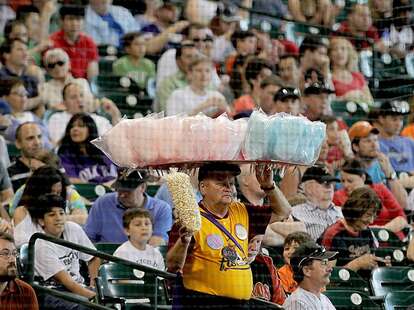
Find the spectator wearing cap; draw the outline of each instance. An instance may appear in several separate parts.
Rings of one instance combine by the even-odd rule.
[[[124,212],[128,209],[133,208],[142,208],[148,210],[151,214],[153,226],[153,234],[149,241],[152,246],[165,245],[169,238],[167,233],[170,229],[172,224],[172,209],[168,204],[145,193],[149,176],[146,171],[134,171],[130,173],[126,171],[121,171],[117,180],[112,186],[117,190],[113,193],[108,193],[98,198],[93,204],[88,217],[88,220],[84,228],[89,238],[94,242],[100,242],[123,243],[127,240],[127,236],[124,231],[122,220]]]
[[[298,283],[298,287],[287,299],[282,307],[287,310],[310,309],[319,309],[334,310],[335,308],[329,299],[321,292],[329,283],[333,265],[330,261],[335,259],[338,253],[329,251],[315,243],[314,241],[302,243],[293,253],[290,259],[290,261],[294,274],[294,280]]]
[[[344,217],[326,229],[320,239],[320,243],[328,249],[334,251],[338,251],[337,265],[346,267],[354,271],[360,271],[363,276],[369,276],[372,269],[378,267],[378,263],[382,263],[390,266],[390,260],[375,256],[375,249],[378,248],[378,242],[371,231],[368,226],[373,223],[381,209],[381,204],[380,200],[374,191],[368,187],[364,186],[353,191],[350,195],[348,199],[342,207]]]
[[[139,31],[141,30],[139,25],[132,15],[129,10],[123,7],[114,5],[112,4],[112,0],[91,0],[86,8],[85,21],[85,30],[93,39],[97,45],[108,45],[119,46],[121,37],[126,33],[130,32]]]
[[[307,169],[302,178],[301,185],[307,202],[294,206],[292,209],[292,215],[294,219],[302,222],[305,224],[306,230],[311,236],[313,240],[317,240],[326,228],[330,225],[334,223],[340,218],[342,218],[342,213],[340,208],[335,206],[332,201],[334,192],[334,184],[340,180],[338,179],[328,173],[325,167],[315,167],[317,166]]]
[[[377,120],[379,124],[380,133],[379,137],[380,149],[390,160],[392,166],[397,173],[406,172],[410,174],[414,173],[414,140],[399,135],[402,129],[404,117],[409,114],[410,111],[408,103],[404,101],[386,101],[382,103]]]
[[[233,108],[235,114],[241,113],[252,112],[255,108],[260,106],[260,98],[262,91],[261,84],[264,79],[272,74],[272,68],[265,60],[258,58],[251,58],[247,63],[245,71],[245,78],[250,87],[250,92],[236,99],[233,103]]]
[[[187,80],[189,81],[189,85],[178,89],[172,92],[171,96],[168,98],[166,106],[166,116],[178,115],[184,113],[191,116],[196,115],[201,112],[212,117],[219,115],[225,112],[230,113],[230,109],[223,95],[217,91],[213,90],[208,90],[211,80],[211,71],[215,69],[210,59],[203,57],[198,57],[189,65],[189,69],[187,75]]]
[[[363,75],[358,71],[358,56],[352,44],[347,39],[339,37],[335,37],[330,40],[329,55],[332,66],[332,81],[335,89],[336,99],[341,100],[363,102],[371,105],[373,102],[373,98]]]
[[[275,94],[274,99],[275,113],[279,113],[282,112],[291,114],[296,116],[299,115],[300,105],[300,93],[299,89],[290,87],[283,87]]]
[[[353,125],[348,132],[352,148],[356,158],[360,160],[365,170],[370,177],[373,183],[383,183],[387,185],[403,209],[407,209],[407,193],[398,179],[395,171],[391,164],[389,158],[384,153],[380,152],[380,148],[378,138],[379,130],[366,121],[360,121],[353,124]]]
[[[187,231],[185,227],[174,226],[171,236],[169,250],[167,254],[167,267],[172,272],[182,271],[183,279],[183,285],[179,299],[174,299],[175,303],[185,309],[208,309],[212,308],[229,309],[246,309],[247,303],[251,296],[253,287],[252,274],[249,263],[253,260],[257,252],[257,247],[249,244],[249,235],[251,222],[245,205],[233,200],[232,187],[234,183],[234,177],[240,174],[240,169],[236,164],[220,163],[210,163],[202,166],[199,170],[199,188],[203,198],[199,205],[202,216],[201,221],[201,230],[193,233]],[[290,209],[289,205],[273,182],[273,173],[269,166],[256,167],[256,176],[262,190],[264,190],[270,202],[272,214],[269,223],[284,219],[289,215]]]
[[[377,50],[383,53],[387,51],[387,48],[383,41],[380,38],[377,29],[373,26],[372,21],[371,12],[369,7],[367,3],[354,2],[351,7],[347,16],[347,20],[343,21],[338,29],[338,33],[344,35],[350,35],[350,41],[355,47],[357,51],[365,49],[369,49],[373,47]]]
[[[278,73],[284,84],[287,86],[298,88],[300,87],[300,75],[301,75],[298,58],[296,56],[287,54],[289,55],[285,55],[281,56],[278,65]]]
[[[337,206],[343,206],[354,190],[368,185],[377,195],[381,203],[381,208],[375,220],[371,225],[378,227],[383,227],[397,234],[402,239],[405,237],[401,230],[405,228],[408,224],[404,211],[389,189],[384,184],[380,183],[373,184],[369,176],[366,172],[360,161],[356,159],[352,159],[345,162],[341,169],[341,183],[344,188],[335,191],[333,201]]]
[[[50,39],[53,43],[53,48],[62,48],[69,56],[71,64],[71,73],[76,78],[85,78],[90,80],[99,74],[98,63],[98,50],[96,44],[92,38],[82,32],[84,17],[84,7],[72,5],[65,5],[60,8],[60,14],[62,29],[50,35]],[[90,36],[91,32],[87,31]]]
[[[313,121],[320,120],[324,115],[328,109],[329,98],[329,94],[335,93],[327,86],[323,83],[319,82],[312,82],[305,85],[304,94],[302,98],[303,107],[305,108],[304,114],[309,120]]]

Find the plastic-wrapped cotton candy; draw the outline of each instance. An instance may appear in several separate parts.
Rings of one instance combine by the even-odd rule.
[[[159,156],[158,161],[162,162],[166,162],[177,161],[182,160],[180,154],[180,149],[183,142],[182,121],[182,117],[176,116],[172,116],[161,119],[157,121],[157,128],[153,129],[159,131],[161,135],[157,135],[156,140],[152,142],[159,146]]]
[[[185,146],[185,153],[184,157],[188,160],[197,161],[208,160],[209,156],[210,147],[209,142],[209,137],[211,133],[213,121],[212,119],[204,115],[201,114],[194,117],[184,119],[183,131],[184,135],[183,142]]]
[[[267,142],[266,133],[266,128],[268,121],[268,117],[261,111],[253,111],[249,119],[248,124],[243,153],[244,157],[249,160],[266,159]]]

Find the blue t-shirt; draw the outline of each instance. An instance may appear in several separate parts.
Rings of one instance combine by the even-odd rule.
[[[158,199],[162,200],[166,202],[171,206],[174,207],[174,206],[171,195],[165,182],[159,188],[157,191],[157,192],[154,197]],[[202,197],[200,192],[196,190],[195,194],[197,202],[198,204],[202,199]]]
[[[378,161],[376,160],[375,159],[369,168],[366,168],[366,171],[369,175],[370,176],[373,183],[386,183],[386,177]]]
[[[100,197],[94,202],[89,214],[87,222],[84,229],[89,238],[95,243],[98,242],[123,243],[128,240],[127,236],[124,231],[122,220],[123,215],[126,210],[118,201],[118,195],[116,192],[106,194]],[[152,218],[153,228],[153,235],[161,237],[168,243],[168,233],[172,226],[172,208],[165,202],[145,194],[146,200],[145,208],[150,212]]]
[[[414,172],[414,141],[410,138],[399,136],[397,136],[390,139],[379,139],[381,152],[382,152],[389,157],[392,166],[396,172]]]

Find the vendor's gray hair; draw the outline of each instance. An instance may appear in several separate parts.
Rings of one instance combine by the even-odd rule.
[[[58,58],[66,63],[70,62],[69,61],[69,57],[68,55],[63,49],[59,48],[53,48],[55,49],[51,49],[46,52],[44,58],[45,64],[48,64],[50,59],[53,57]]]

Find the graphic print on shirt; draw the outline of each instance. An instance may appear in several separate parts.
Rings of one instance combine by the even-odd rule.
[[[82,169],[79,173],[79,175],[80,179],[84,181],[88,181],[99,178],[111,177],[116,178],[117,174],[116,167],[113,165],[108,166],[104,165],[93,165],[93,166]]]

